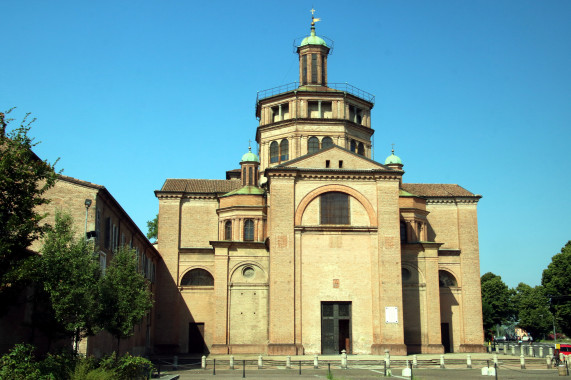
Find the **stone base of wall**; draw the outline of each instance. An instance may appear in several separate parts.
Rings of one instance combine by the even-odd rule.
[[[486,348],[482,345],[474,344],[463,344],[459,346],[459,348],[458,352],[467,353],[479,353],[486,352]]]
[[[419,344],[408,344],[407,347],[407,351],[409,355],[412,354],[442,354],[444,353],[444,349],[443,345],[439,344],[429,344],[425,345]]]
[[[407,356],[407,346],[404,344],[372,344],[371,347],[371,355],[385,355],[385,350],[389,350],[390,355]]]
[[[230,345],[228,347],[229,354],[266,354],[267,352],[268,346],[263,344],[255,345],[257,344],[236,344]]]
[[[269,344],[267,348],[268,355],[304,355],[304,349],[301,344]]]
[[[213,344],[210,348],[210,354],[229,354],[229,349],[228,345],[222,344]]]

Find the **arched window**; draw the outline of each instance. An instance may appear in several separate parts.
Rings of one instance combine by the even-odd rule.
[[[281,141],[280,146],[280,161],[287,161],[289,158],[289,144],[287,139],[285,139]]]
[[[308,140],[308,154],[310,154],[315,153],[319,151],[319,141],[317,137],[310,137]]]
[[[364,153],[364,145],[361,141],[358,145],[357,153],[360,155],[364,155],[365,151]]]
[[[249,172],[248,185],[253,185],[253,168],[251,167],[249,167]]]
[[[246,219],[244,223],[244,241],[253,241],[254,239],[254,221],[250,219]]]
[[[350,149],[352,152],[356,152],[357,146],[356,142],[355,140],[351,140],[350,145]]]
[[[324,137],[322,140],[322,149],[325,149],[333,146],[333,140],[329,137]]]
[[[182,286],[214,286],[214,279],[211,274],[207,271],[203,269],[197,268],[198,269],[193,269],[186,273],[183,277],[181,281]]]
[[[320,224],[326,224],[349,225],[349,194],[338,192],[330,192],[320,195]]]
[[[230,221],[226,221],[224,227],[224,240],[232,240],[232,222]]]
[[[400,234],[401,244],[406,243],[407,243],[407,227],[406,222],[402,221],[400,223]]]
[[[401,270],[402,280],[404,282],[408,282],[411,280],[412,276],[410,270],[404,267],[403,266]]]
[[[458,287],[457,282],[455,278],[450,272],[443,270],[439,270],[439,286],[443,288]]]
[[[274,163],[279,161],[279,146],[277,142],[275,141],[273,141],[270,145],[270,163]]]

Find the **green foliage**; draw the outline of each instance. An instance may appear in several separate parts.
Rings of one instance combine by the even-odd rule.
[[[513,307],[511,299],[513,292],[501,279],[501,277],[489,272],[481,276],[482,299],[482,303],[484,315],[484,330],[490,330],[493,326],[502,324],[509,321],[514,318],[515,311]]]
[[[549,309],[549,301],[542,286],[537,286],[533,288],[526,284],[520,283],[515,290],[515,294],[513,297],[513,302],[518,312],[518,326],[530,333],[532,337],[538,337],[542,334],[548,332],[552,326],[552,315]]]
[[[153,220],[147,221],[147,226],[148,230],[147,235],[146,235],[148,239],[157,240],[158,238],[158,213],[155,218]]]
[[[27,344],[17,344],[6,354],[0,358],[0,379],[23,380],[32,380],[49,379],[49,377],[43,377],[40,371],[39,364],[34,359],[33,350],[34,352],[34,347]]]
[[[543,272],[542,277],[542,284],[545,289],[545,294],[553,298],[552,302],[557,324],[566,335],[571,335],[571,297],[569,296],[571,293],[571,241],[568,241],[559,253],[553,256],[551,262]]]
[[[36,119],[28,120],[28,114],[19,126],[10,131],[7,126],[12,120],[6,119],[4,113],[0,113],[0,297],[0,305],[6,306],[14,300],[13,294],[20,292],[18,286],[25,277],[19,273],[22,261],[30,256],[31,252],[27,250],[31,243],[43,235],[48,226],[39,224],[44,216],[37,211],[37,207],[50,201],[44,197],[45,192],[54,185],[57,177],[53,164],[40,160],[31,150],[37,145],[28,134],[32,124]]]
[[[56,319],[69,334],[77,340],[87,334],[92,334],[96,326],[94,318],[97,308],[97,291],[100,272],[99,265],[94,256],[92,247],[83,239],[77,239],[73,229],[73,221],[70,215],[57,211],[55,217],[55,226],[47,232],[42,249],[42,255],[34,258],[38,273],[37,277],[44,291],[48,294]]]
[[[57,380],[66,379],[76,366],[79,361],[78,355],[69,350],[64,350],[58,353],[49,353],[44,360],[39,363],[40,372],[47,378]]]
[[[96,361],[91,359],[84,359],[78,362],[73,372],[70,373],[69,378],[71,380],[114,380],[118,378],[116,373],[113,368],[110,369],[102,367],[98,367]]]
[[[142,380],[147,379],[148,376],[154,368],[151,362],[145,358],[136,356],[132,356],[128,353],[118,358],[114,352],[110,355],[102,359],[100,365],[103,368],[114,371],[117,377],[115,378],[122,380]]]
[[[126,247],[120,247],[116,252],[105,274],[101,280],[99,291],[99,309],[98,313],[100,324],[118,340],[131,336],[135,325],[139,322],[152,307],[151,294],[148,288],[148,284],[143,275],[138,272],[135,251]]]

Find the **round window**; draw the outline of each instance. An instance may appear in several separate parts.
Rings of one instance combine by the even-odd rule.
[[[247,267],[243,269],[242,273],[244,277],[249,278],[253,277],[255,272],[253,267]]]

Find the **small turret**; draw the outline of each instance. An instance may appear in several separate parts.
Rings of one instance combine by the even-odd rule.
[[[330,51],[330,48],[324,39],[316,35],[315,28],[315,23],[321,20],[314,17],[315,10],[312,9],[312,18],[310,35],[303,39],[297,49],[299,56],[299,77],[300,86],[308,85],[327,86],[327,57]]]
[[[249,147],[249,151],[243,155],[240,163],[241,167],[242,175],[241,173],[242,186],[258,186],[258,173],[260,162],[259,158],[256,154],[251,152],[251,147]]]

